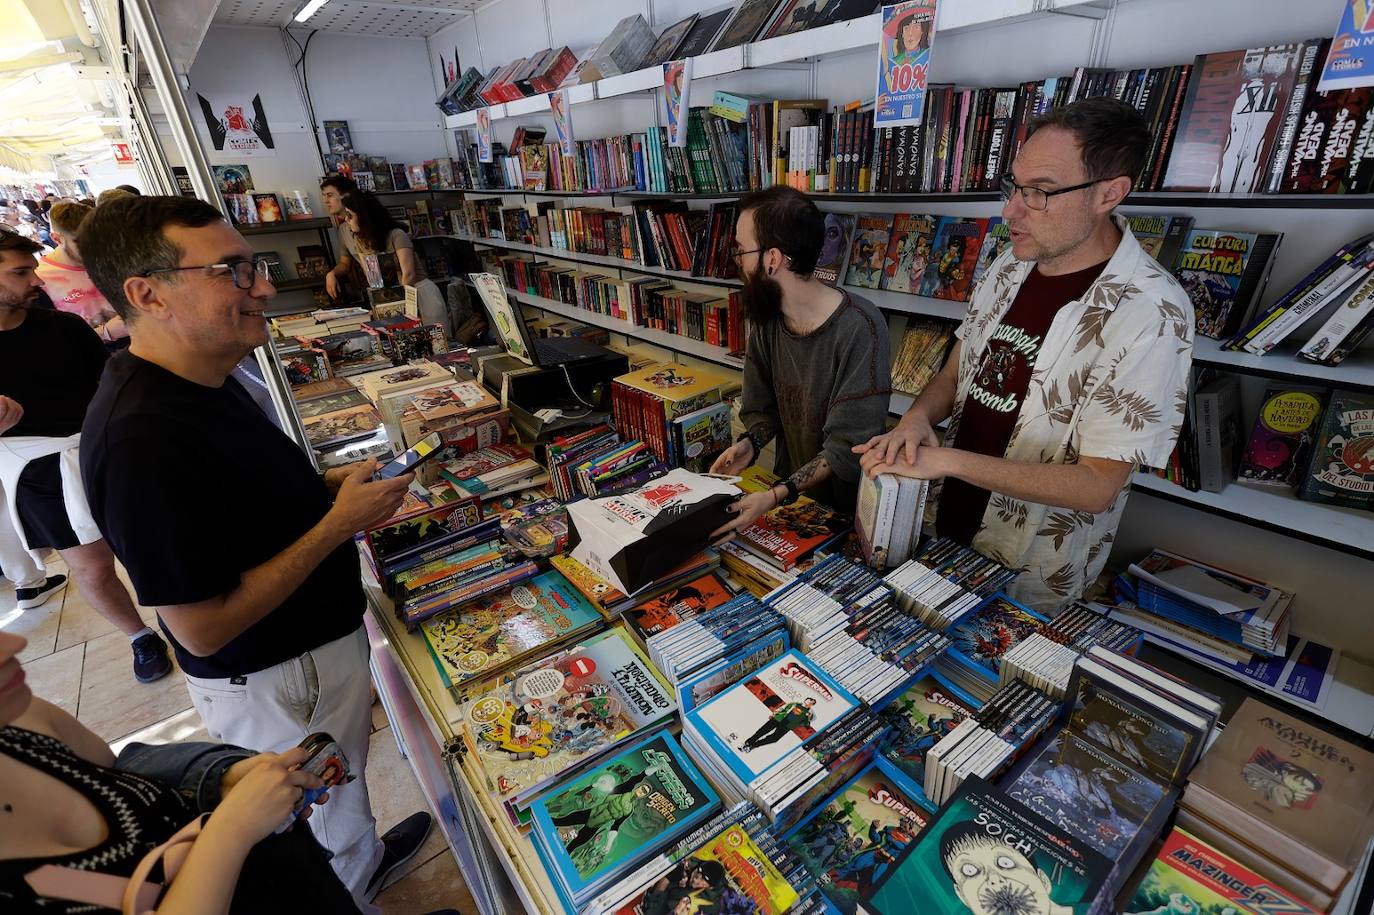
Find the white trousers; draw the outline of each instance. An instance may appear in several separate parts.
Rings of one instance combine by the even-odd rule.
[[[381,911],[364,901],[365,886],[381,861],[383,849],[371,811],[364,774],[367,760],[371,720],[369,646],[364,628],[263,671],[232,679],[204,679],[185,675],[191,698],[212,738],[260,752],[283,752],[299,744],[307,734],[320,731],[330,734],[344,751],[356,780],[330,790],[328,802],[314,810],[308,822],[320,842],[333,853],[331,864],[365,914]]]

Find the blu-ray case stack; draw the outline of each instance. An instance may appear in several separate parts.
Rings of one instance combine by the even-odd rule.
[[[645,643],[651,659],[675,690],[683,713],[694,708],[783,654],[791,646],[784,618],[745,593],[704,614],[650,637]]]
[[[1012,569],[948,538],[940,538],[929,543],[921,553],[888,574],[885,580],[896,592],[901,606],[935,629],[943,630],[954,624],[988,597],[1010,584],[1019,573]]]
[[[1007,684],[997,691],[986,704],[962,721],[927,753],[925,761],[926,780],[923,787],[928,798],[937,805],[941,805],[952,796],[962,782],[971,775],[990,780],[1010,766],[1048,727],[1060,713],[1061,703],[1024,682],[1017,680]]]

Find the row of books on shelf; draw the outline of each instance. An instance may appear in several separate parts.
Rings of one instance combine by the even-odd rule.
[[[741,353],[745,346],[745,325],[739,291],[690,292],[662,279],[651,277],[622,278],[538,261],[527,255],[512,255],[496,259],[500,271],[511,289],[583,308],[595,313],[627,321],[633,325],[678,335],[724,349],[729,353]]]
[[[1246,424],[1240,380],[1236,376],[1200,368],[1178,444],[1167,467],[1154,472],[1191,491],[1220,492],[1234,482],[1293,493],[1307,501],[1368,510],[1374,506],[1374,465],[1371,461],[1374,397],[1365,393],[1298,386],[1266,388],[1253,422]]]
[[[548,172],[548,188],[570,191],[632,189],[665,193],[732,192],[786,183],[813,192],[944,193],[994,190],[1029,135],[1034,117],[1083,98],[1108,95],[1139,110],[1153,136],[1136,190],[1241,193],[1368,193],[1374,183],[1374,87],[1317,92],[1315,86],[1330,47],[1330,40],[1315,40],[1201,55],[1190,64],[1126,70],[1079,68],[1072,74],[1001,88],[930,86],[923,124],[874,130],[871,104],[831,106],[824,100],[755,100],[743,97],[748,112],[741,122],[718,115],[729,106],[691,109],[686,150],[668,148],[660,128],[613,139],[615,170],[599,167],[594,146]],[[1243,107],[1255,73],[1273,104],[1260,120]],[[544,155],[548,163],[563,158],[552,148]],[[521,177],[505,186],[527,188]]]
[[[454,159],[444,156],[409,164],[389,161],[384,157],[348,152],[324,154],[325,174],[347,177],[355,181],[360,190],[377,193],[408,191],[469,189],[475,187],[471,163],[465,153]],[[466,147],[460,145],[460,152]]]
[[[491,68],[486,75],[471,67],[448,84],[436,104],[446,115],[525,98],[695,56],[871,14],[878,6],[868,0],[830,0],[824,3],[800,3],[795,0],[744,0],[737,4],[703,14],[693,13],[655,33],[643,15],[637,13],[620,20],[606,37],[579,59],[567,46],[547,49]]]

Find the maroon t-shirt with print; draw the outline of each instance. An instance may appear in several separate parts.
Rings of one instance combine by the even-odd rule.
[[[1016,298],[991,337],[986,351],[981,355],[969,392],[964,402],[958,432],[950,447],[991,456],[1004,457],[1043,341],[1058,311],[1069,303],[1081,298],[1106,266],[1106,261],[1087,269],[1059,276],[1045,276],[1035,267],[1019,289]],[[936,523],[938,534],[969,545],[980,526],[991,495],[990,491],[949,476],[944,481]]]

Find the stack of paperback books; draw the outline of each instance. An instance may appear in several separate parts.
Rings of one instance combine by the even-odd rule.
[[[718,546],[724,568],[753,595],[762,599],[785,584],[791,582],[824,559],[821,551],[794,565],[790,572],[785,572],[746,549],[739,543],[739,538],[726,541]]]
[[[906,614],[897,604],[891,590],[870,570],[837,555],[827,558],[795,582],[770,595],[767,602],[787,618],[796,645],[853,694],[875,708],[898,692],[949,645],[949,639]]]
[[[611,620],[634,608],[640,603],[668,592],[720,565],[720,556],[715,550],[707,549],[694,555],[680,566],[661,577],[652,585],[630,597],[617,589],[609,582],[566,553],[551,557],[550,564],[564,575],[584,597],[595,606],[605,619]]]
[[[731,601],[735,596],[735,592],[718,571],[714,570],[665,590],[624,612],[623,620],[642,645],[652,637],[698,617]]]
[[[1073,602],[1054,619],[1028,635],[1003,654],[998,665],[1001,682],[1020,678],[1059,700],[1065,699],[1078,657],[1096,646],[1100,646],[1111,652],[1134,654],[1143,640],[1142,633],[1132,627],[1108,619],[1102,612],[1083,602]]]
[[[662,475],[667,469],[643,442],[636,439],[622,440],[609,426],[602,424],[572,435],[555,438],[546,448],[545,454],[549,470],[550,481],[555,495],[566,502],[583,497],[597,498],[639,485]]]
[[[501,443],[465,454],[457,460],[444,463],[437,473],[457,497],[474,496],[486,501],[498,498],[506,493],[528,489],[548,479],[544,470],[523,447],[510,443]]]
[[[1067,725],[1024,764],[1006,786],[1008,794],[1039,815],[1098,850],[1116,863],[1110,883],[1119,890],[1133,873],[1173,809],[1178,788],[1195,762],[1220,710],[1216,700],[1171,679],[1144,663],[1095,647],[1081,665],[1074,679],[1071,712]]]
[[[1374,755],[1308,723],[1251,699],[1246,699],[1192,773],[1181,801],[1178,825],[1324,911],[1340,895],[1374,835]]]
[[[669,720],[678,708],[666,683],[619,626],[467,689],[459,714],[460,734],[467,751],[462,761],[505,807],[514,825],[527,827],[529,804],[570,775],[598,761],[617,744],[635,740]]]
[[[875,871],[875,880],[860,893],[859,909],[871,915],[966,915],[971,911],[990,913],[1082,913],[1086,915],[1105,915],[1114,911],[1109,882],[1113,864],[1095,849],[1031,812],[982,779],[972,776],[890,866]]]
[[[671,847],[712,816],[721,805],[718,795],[673,737],[662,731],[633,744],[556,786],[532,803],[531,839],[557,894],[568,912],[577,912],[635,868],[665,848]]]
[[[648,638],[645,643],[650,656],[676,691],[684,714],[783,655],[790,646],[787,630],[781,615],[764,607],[751,595],[741,595],[712,610]]]
[[[419,627],[445,685],[459,697],[468,681],[493,675],[506,668],[532,659],[562,642],[581,637],[601,623],[600,614],[556,571],[549,571],[517,585],[462,604],[424,620]]]
[[[944,630],[1015,579],[1017,572],[948,538],[940,538],[930,542],[918,555],[889,573],[884,580],[897,592],[899,603],[933,628]]]
[[[415,512],[391,520],[367,532],[364,556],[385,597],[394,602],[395,615],[413,632],[420,623],[441,612],[533,577],[539,572],[537,564],[503,541],[499,517],[481,521],[476,498],[431,507],[425,506]]]
[[[704,911],[774,915],[805,911],[815,887],[805,867],[788,844],[780,840],[765,817],[750,803],[741,803],[712,818],[678,844],[655,856],[603,893],[584,910],[584,915]]]
[[[937,806],[950,798],[963,781],[971,776],[992,779],[1005,770],[1045,731],[1060,712],[1060,703],[1021,681],[1013,681],[997,691],[983,706],[961,721],[928,751],[925,758],[925,793]]]
[[[850,712],[860,708],[860,702],[807,657],[794,648],[756,671],[753,675],[728,688],[684,716],[683,740],[732,803],[752,799],[771,820],[797,800],[797,796],[824,779],[827,770],[804,749],[822,738]]]
[[[865,561],[874,568],[883,569],[905,563],[919,540],[928,482],[890,473],[871,477],[866,474],[860,478],[855,523]]]
[[[1130,565],[1128,583],[1133,586],[1133,598],[1142,611],[1229,643],[1239,649],[1266,655],[1281,654],[1286,644],[1293,595],[1271,586],[1162,550],[1155,550],[1139,562]]]
[[[947,631],[952,641],[951,648],[936,661],[936,669],[968,693],[986,702],[1004,679],[1000,669],[1006,653],[1033,634],[1042,631],[1048,619],[1002,594],[994,594]]]

